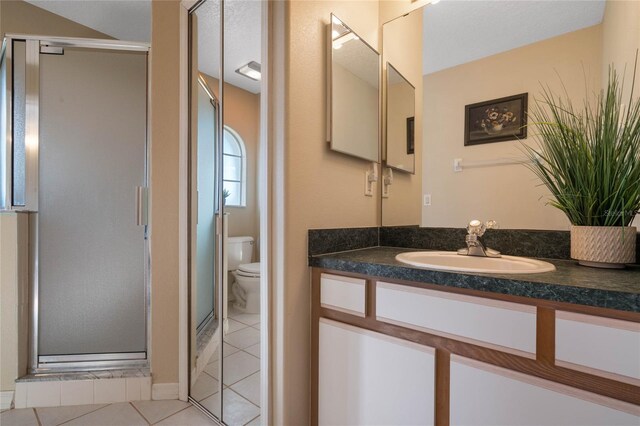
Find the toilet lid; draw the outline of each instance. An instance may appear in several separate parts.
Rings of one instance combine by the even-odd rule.
[[[257,262],[256,263],[244,264],[240,264],[238,268],[238,271],[249,274],[255,275],[259,275],[260,273],[260,264],[261,263]]]

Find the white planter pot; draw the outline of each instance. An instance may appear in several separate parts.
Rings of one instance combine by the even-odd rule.
[[[637,231],[635,227],[602,226],[571,226],[571,257],[579,261],[581,265],[604,268],[624,268],[625,264],[635,263],[636,257],[636,233]]]

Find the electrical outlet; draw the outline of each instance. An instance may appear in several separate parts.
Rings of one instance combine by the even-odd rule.
[[[431,194],[425,194],[424,197],[423,205],[426,206],[431,206]]]

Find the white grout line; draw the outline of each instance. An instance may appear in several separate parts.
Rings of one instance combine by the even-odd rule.
[[[189,404],[185,407],[172,414],[169,415],[161,419],[160,419],[155,423],[152,424],[157,424],[178,414],[183,411],[188,409],[192,407],[194,407],[194,405],[190,403],[187,403]]]
[[[74,420],[84,416],[92,413],[106,407],[111,404],[96,404],[99,405],[103,405],[89,412],[85,413],[81,415],[68,420],[58,425],[59,426],[65,423],[67,423]],[[36,412],[37,414],[37,410],[36,408]],[[63,406],[59,407],[62,408]],[[88,404],[91,405],[93,404]]]
[[[245,426],[257,419],[257,418],[261,416],[259,415],[255,417],[250,420],[246,423],[243,425]]]
[[[59,425],[58,426],[66,424],[74,420],[78,419],[87,415],[91,414],[108,407],[109,406],[113,404],[105,404],[105,405],[89,412],[81,415],[72,419],[70,419],[64,422]]]
[[[39,426],[42,426],[42,424],[40,420],[36,409],[34,408],[32,408],[33,411],[36,418],[36,420]]]
[[[239,396],[243,399],[245,400],[255,407],[260,408],[260,407],[249,400],[244,396],[240,393],[236,391],[230,387],[227,389],[233,392]]]
[[[129,405],[139,414],[148,425],[151,425],[151,423],[135,406],[131,401],[128,401]]]

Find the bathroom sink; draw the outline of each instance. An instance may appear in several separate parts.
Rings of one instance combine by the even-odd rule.
[[[555,266],[547,262],[522,257],[510,256],[504,256],[497,258],[483,257],[460,255],[456,252],[434,251],[420,251],[418,252],[410,252],[398,254],[395,259],[403,263],[423,268],[448,271],[503,274],[524,274],[548,272],[556,270]]]

